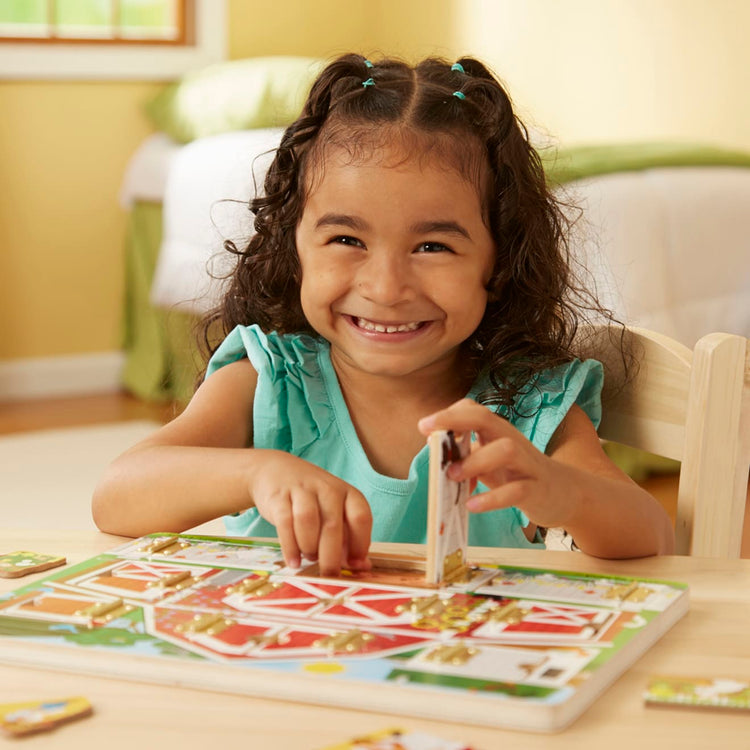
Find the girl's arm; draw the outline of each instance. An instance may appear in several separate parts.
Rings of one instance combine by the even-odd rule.
[[[248,493],[245,475],[251,455],[245,449],[252,443],[251,426],[252,403],[257,376],[249,361],[243,360],[222,368],[208,378],[199,388],[182,414],[124,453],[109,466],[95,489],[92,502],[92,513],[97,527],[106,532],[135,536],[156,531],[181,531],[227,513],[240,511],[248,507]]]
[[[512,425],[483,406],[469,400],[463,400],[420,421],[420,429],[425,433],[435,429],[451,429],[457,432],[472,430],[478,435],[478,446],[468,457],[448,470],[454,479],[477,479],[491,489],[486,492],[472,497],[467,504],[471,511],[478,512],[513,506],[522,510],[534,524],[550,528],[561,527],[570,533],[581,550],[598,557],[613,558],[637,557],[658,554],[668,554],[673,551],[674,533],[669,517],[661,505],[610,461],[602,449],[593,424],[579,407],[573,406],[550,441],[547,454],[542,453]]]
[[[275,525],[287,564],[298,565],[301,553],[319,560],[322,573],[337,572],[343,560],[352,567],[366,567],[372,519],[367,501],[356,489],[314,465],[281,451],[252,448],[252,406],[258,375],[246,359],[220,368],[202,383],[184,413],[112,462],[95,490],[92,502],[93,520],[102,531],[131,536],[160,531],[180,532],[214,518],[256,506],[262,517]]]

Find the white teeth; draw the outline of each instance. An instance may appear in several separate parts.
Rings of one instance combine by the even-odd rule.
[[[361,328],[370,331],[385,333],[407,332],[415,330],[420,326],[419,322],[410,323],[398,325],[386,325],[377,323],[361,318],[356,318],[357,325]]]

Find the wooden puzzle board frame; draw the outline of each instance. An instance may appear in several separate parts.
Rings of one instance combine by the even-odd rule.
[[[437,590],[415,586],[415,572],[389,569],[377,577],[324,579],[284,569],[277,545],[212,537],[152,535],[57,573],[0,598],[0,660],[4,662],[148,682],[510,728],[549,731],[565,727],[688,609],[686,586],[662,582],[487,566],[473,570],[473,580]]]

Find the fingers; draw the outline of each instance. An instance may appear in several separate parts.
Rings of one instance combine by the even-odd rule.
[[[318,508],[320,516],[320,531],[317,541],[317,556],[321,575],[337,575],[340,569],[344,536],[343,502],[337,497],[332,498],[318,496]]]
[[[338,575],[343,563],[354,570],[369,569],[370,565],[367,555],[369,549],[372,525],[372,516],[369,505],[362,494],[353,488],[342,484],[342,487],[324,487],[314,490],[298,487],[287,493],[280,494],[256,505],[263,516],[275,526],[286,565],[296,568],[300,567],[302,555],[311,560],[318,560],[321,575]]]
[[[451,430],[457,433],[474,432],[482,444],[509,434],[513,429],[507,421],[487,408],[470,399],[463,399],[442,410],[425,417],[418,422],[418,427],[421,432],[426,435],[435,430]]]
[[[293,495],[292,504],[292,522],[295,539],[301,553],[309,559],[314,560],[318,559],[318,541],[321,529],[321,516],[317,496],[312,492],[299,488]]]
[[[370,543],[372,524],[372,515],[369,505],[362,494],[352,487],[347,487],[343,496],[319,498],[321,515],[321,529],[318,545],[319,568],[322,575],[338,575],[343,564],[354,570],[369,569],[370,565],[367,555]]]
[[[491,490],[471,496],[467,502],[467,509],[473,513],[478,513],[505,508],[520,506],[522,502],[529,490],[529,482],[525,481],[518,481],[508,484],[502,485]]]
[[[462,460],[452,463],[448,470],[449,477],[457,481],[467,479],[480,481],[489,487],[494,487],[533,475],[539,470],[537,463],[540,453],[525,436],[503,418],[485,407],[469,399],[463,399],[442,410],[420,420],[418,427],[424,434],[436,430],[451,430],[457,433],[474,432],[479,440],[473,444],[471,454]]]
[[[299,568],[301,563],[301,554],[294,530],[294,522],[291,499],[290,495],[281,495],[272,498],[270,503],[273,510],[269,513],[262,510],[260,504],[256,503],[259,511],[264,518],[275,526],[284,559],[288,567]]]
[[[510,437],[503,437],[479,447],[471,452],[465,459],[450,466],[448,470],[449,476],[456,481],[467,479],[477,479],[490,488],[515,481],[536,476],[539,470],[538,464],[541,454],[531,445]]]
[[[346,544],[346,563],[353,570],[361,570],[370,569],[371,564],[367,556],[370,544],[373,520],[370,507],[363,495],[355,490],[349,493],[345,504]]]

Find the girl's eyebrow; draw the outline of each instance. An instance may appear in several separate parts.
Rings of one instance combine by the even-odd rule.
[[[410,231],[416,234],[422,234],[437,233],[457,235],[469,240],[472,239],[467,229],[457,222],[449,220],[445,221],[427,221],[414,224],[410,227]]]
[[[327,213],[320,217],[315,224],[316,229],[329,226],[342,226],[361,231],[369,228],[368,223],[359,217],[345,214]]]
[[[439,233],[456,235],[471,240],[469,232],[459,223],[451,220],[441,221],[440,220],[419,222],[410,226],[409,231],[415,234]],[[315,224],[316,229],[329,226],[343,226],[355,230],[361,231],[369,229],[369,224],[360,217],[345,214],[327,213],[320,217]]]

